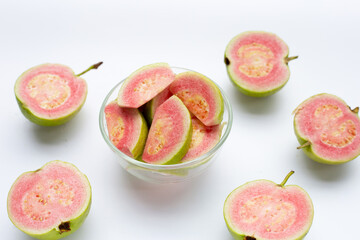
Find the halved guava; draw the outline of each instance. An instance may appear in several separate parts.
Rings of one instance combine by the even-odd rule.
[[[235,239],[248,240],[291,240],[302,239],[308,232],[312,223],[314,212],[313,204],[308,194],[303,189],[296,185],[291,185],[285,186],[285,183],[293,172],[292,170],[281,184],[275,184],[274,182],[266,180],[258,180],[246,183],[230,193],[225,202],[224,207],[224,217],[229,231]]]
[[[112,101],[104,108],[106,122],[109,136],[111,142],[121,151],[131,157],[136,158],[140,156],[143,150],[147,136],[148,132],[148,128],[145,120],[143,116],[138,109],[132,108],[124,108],[119,106],[116,101]]]
[[[196,116],[204,125],[209,126],[220,124],[223,118],[224,106],[223,98],[219,89],[215,83],[211,80],[205,76],[201,74],[196,72],[188,71],[176,75],[175,80],[170,86],[170,91],[175,95],[181,99],[190,112]]]
[[[18,104],[24,116],[32,122],[39,125],[46,126],[52,126],[64,124],[74,117],[80,110],[86,100],[87,90],[87,85],[84,79],[79,77],[91,69],[96,69],[103,63],[101,62],[93,65],[85,71],[79,74],[75,75],[73,71],[68,67],[60,64],[44,64],[33,67],[22,74],[17,80],[15,84],[15,93]]]
[[[173,95],[170,91],[169,88],[165,88],[165,89],[148,102],[145,104],[144,115],[148,123],[151,124],[152,121],[156,110],[160,105]]]
[[[289,50],[285,42],[273,33],[258,31],[248,31],[235,36],[228,44],[225,51],[225,62],[228,74],[231,80],[238,89],[244,94],[255,97],[264,97],[273,94],[282,88],[288,81],[290,74],[288,63],[291,59],[292,60],[298,57],[288,57]]]
[[[321,163],[334,164],[339,164],[347,162],[355,158],[360,155],[360,120],[358,114],[358,108],[351,110],[347,104],[343,100],[336,96],[324,93],[313,96],[306,100],[295,109],[294,126],[295,133],[301,146],[299,146],[310,158]]]
[[[7,202],[8,215],[10,219],[16,227],[25,233],[35,238],[50,240],[62,238],[68,236],[79,228],[89,213],[91,202],[91,187],[86,176],[82,173],[73,165],[69,163],[60,161],[51,161],[38,170],[24,173],[16,179],[9,192]]]
[[[192,125],[190,113],[186,107],[178,97],[172,96],[157,108],[152,124],[150,128],[144,151],[142,156],[142,160],[148,163],[157,164],[174,164],[179,162],[184,156],[190,147],[192,132]]]
[[[167,63],[155,63],[143,67],[137,70],[130,75],[124,82],[121,86],[119,91],[117,100],[119,105],[123,107],[137,108],[149,101],[171,84],[175,80],[175,75]]]
[[[206,153],[212,149],[219,141],[221,137],[222,126],[220,124],[212,126],[206,126],[199,120],[195,117],[192,117],[192,138],[189,150],[181,161],[181,162],[185,162],[190,161]]]

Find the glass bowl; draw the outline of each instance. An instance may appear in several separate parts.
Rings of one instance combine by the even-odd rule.
[[[220,141],[207,153],[195,159],[188,162],[170,165],[156,165],[143,162],[130,157],[122,152],[110,141],[107,129],[104,111],[107,104],[116,99],[120,88],[124,81],[124,80],[114,86],[107,95],[104,100],[100,109],[99,120],[100,130],[105,141],[110,148],[117,156],[117,160],[124,169],[131,174],[145,181],[155,183],[170,183],[183,182],[191,179],[203,173],[217,157],[219,151],[229,135],[232,125],[233,117],[230,103],[222,89],[215,83],[220,90],[224,101],[224,112],[222,124],[224,124]],[[193,71],[184,68],[172,67],[173,72],[176,74],[187,71]]]

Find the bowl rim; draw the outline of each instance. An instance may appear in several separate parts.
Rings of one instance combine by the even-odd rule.
[[[108,103],[109,99],[114,92],[127,78],[125,78],[115,85],[106,96],[102,103],[99,114],[99,125],[101,133],[105,141],[110,148],[117,154],[122,158],[128,162],[139,167],[155,170],[176,170],[196,166],[204,160],[215,153],[223,144],[228,137],[229,134],[232,127],[233,119],[233,114],[231,105],[224,91],[217,83],[213,81],[213,82],[219,89],[223,98],[224,104],[224,110],[226,109],[228,118],[227,122],[222,122],[225,126],[225,131],[222,135],[218,143],[210,150],[206,153],[192,160],[187,162],[168,165],[160,165],[143,162],[133,158],[127,155],[122,152],[114,145],[113,145],[108,136],[104,111],[105,108]],[[188,71],[197,72],[186,68],[178,67],[174,67],[170,66],[172,70]],[[203,75],[207,77],[206,75],[202,74]]]

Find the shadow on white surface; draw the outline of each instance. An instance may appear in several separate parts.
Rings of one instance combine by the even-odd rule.
[[[321,180],[331,182],[335,182],[340,180],[344,180],[351,177],[354,173],[352,173],[352,169],[357,170],[351,167],[351,163],[347,163],[339,165],[331,165],[319,163],[315,161],[314,161],[306,156],[302,151],[300,155],[299,153],[299,158],[300,164],[304,165],[304,168],[310,171],[312,175]]]
[[[122,169],[124,172],[118,175],[122,178],[118,180],[127,187],[129,193],[136,195],[135,198],[149,206],[163,208],[161,207],[170,208],[172,207],[168,205],[176,204],[181,201],[182,198],[185,198],[192,194],[196,194],[197,189],[203,185],[206,180],[208,174],[206,172],[199,176],[189,181],[180,183],[159,184],[146,182],[133,176],[129,173]]]
[[[68,122],[62,125],[56,126],[47,127],[43,126],[39,126],[35,124],[32,124],[32,131],[35,139],[37,139],[39,143],[50,145],[55,145],[68,139],[72,139],[79,131],[83,124],[82,123],[87,120],[85,118],[84,120],[82,116],[76,116]]]
[[[237,101],[232,103],[234,109],[240,106],[242,111],[243,110],[249,113],[258,115],[265,114],[273,114],[280,105],[281,107],[280,101],[281,97],[277,94],[272,95],[267,97],[257,98],[259,97],[251,97],[244,94],[238,91],[235,86],[234,86],[231,93],[233,101]]]

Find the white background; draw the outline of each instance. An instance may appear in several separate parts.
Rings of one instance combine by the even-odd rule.
[[[293,132],[291,113],[300,102],[317,93],[325,92],[337,95],[353,107],[360,104],[359,90],[360,48],[360,4],[355,0],[315,0],[309,1],[251,0],[199,1],[193,0],[171,1],[124,1],[98,0],[76,1],[72,0],[50,1],[34,0],[4,1],[0,2],[0,66],[1,72],[0,103],[1,114],[0,121],[1,170],[0,179],[0,239],[10,240],[31,239],[14,227],[7,217],[6,202],[8,192],[14,180],[23,172],[37,169],[47,162],[57,159],[73,163],[89,177],[93,190],[93,204],[90,214],[82,227],[67,239],[120,239],[135,240],[139,239],[176,240],[231,240],[222,216],[223,203],[227,195],[238,186],[250,180],[269,179],[279,183],[290,170],[296,170],[288,183],[299,185],[308,191],[315,205],[315,215],[312,227],[306,239],[356,239],[359,231],[360,195],[360,158],[341,166],[330,166],[316,163],[306,157],[301,150],[296,150],[298,143]],[[172,66],[189,68],[204,74],[211,78],[225,90],[233,107],[234,117],[233,129],[217,160],[210,168],[208,172],[190,183],[170,185],[155,185],[143,182],[125,172],[115,160],[115,156],[102,139],[98,125],[98,115],[101,103],[109,90],[117,83],[139,67],[156,62],[167,62]],[[105,61],[102,67],[85,75],[89,88],[87,101],[78,115],[70,122],[62,126],[50,128],[39,127],[26,120],[18,109],[13,90],[16,78],[25,70],[36,65],[48,62],[69,65],[77,74],[98,61]],[[299,59],[290,62],[291,77],[287,85],[279,92],[269,98],[257,99],[244,96],[235,89],[228,79],[223,61],[224,48],[232,37],[246,30],[262,30],[277,33],[289,46],[291,55],[299,55]]]

